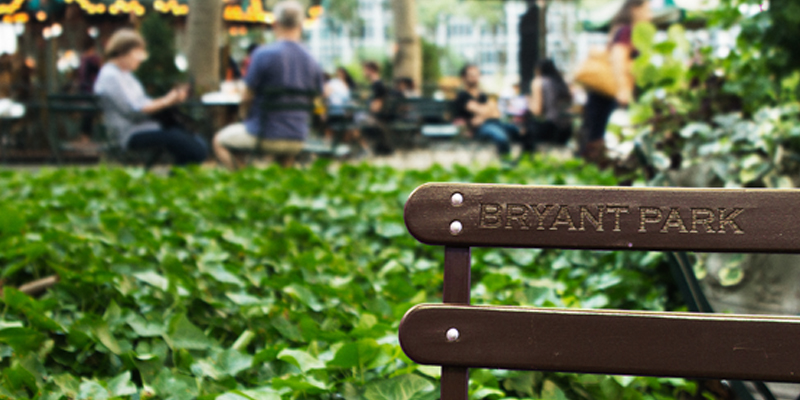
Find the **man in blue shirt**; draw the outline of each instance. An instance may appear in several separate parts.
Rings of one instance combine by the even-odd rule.
[[[230,169],[234,169],[235,165],[230,149],[254,149],[259,143],[260,137],[262,150],[275,156],[282,165],[289,166],[293,164],[295,155],[302,150],[304,141],[308,135],[309,115],[308,111],[298,110],[272,111],[262,116],[262,103],[267,100],[262,93],[268,90],[277,91],[289,89],[322,92],[323,74],[321,67],[301,44],[304,13],[302,6],[295,1],[284,1],[275,6],[274,13],[276,20],[273,28],[277,39],[275,43],[258,48],[253,54],[245,79],[247,89],[243,95],[241,107],[244,121],[227,127],[216,134],[213,145],[216,156],[221,163]],[[292,102],[291,96],[283,96]]]

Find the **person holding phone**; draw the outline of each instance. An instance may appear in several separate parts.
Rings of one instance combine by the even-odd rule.
[[[94,86],[94,93],[100,97],[106,126],[118,137],[122,149],[133,150],[156,148],[163,148],[173,155],[176,165],[196,164],[205,161],[208,155],[208,146],[201,138],[186,131],[178,126],[165,127],[155,119],[155,115],[182,103],[187,99],[190,87],[184,84],[176,87],[164,96],[155,99],[148,97],[141,83],[133,74],[147,58],[146,43],[140,34],[130,29],[121,29],[112,35],[105,48],[106,63],[101,69]]]

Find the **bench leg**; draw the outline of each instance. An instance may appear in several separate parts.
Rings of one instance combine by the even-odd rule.
[[[471,267],[471,252],[469,248],[457,248],[445,247],[443,297],[444,303],[468,305],[470,303]],[[468,392],[469,372],[468,368],[448,367],[443,367],[441,378],[441,400],[468,400]]]

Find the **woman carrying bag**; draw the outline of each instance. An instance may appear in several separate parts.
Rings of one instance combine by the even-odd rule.
[[[632,72],[632,60],[638,56],[638,52],[632,45],[632,32],[637,23],[651,21],[651,12],[649,0],[627,0],[611,22],[610,43],[606,52],[599,52],[591,55],[589,60],[577,71],[575,79],[587,88],[588,98],[583,110],[583,120],[581,129],[582,139],[580,153],[584,158],[601,166],[605,166],[605,133],[610,116],[618,106],[625,107],[632,101],[635,82]]]

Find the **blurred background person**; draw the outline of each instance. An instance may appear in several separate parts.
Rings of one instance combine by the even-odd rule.
[[[252,56],[256,49],[258,49],[259,45],[255,43],[253,43],[248,46],[246,51],[246,55],[242,61],[240,67],[240,73],[242,77],[246,77],[249,68],[252,61]]]
[[[473,137],[488,140],[495,144],[499,155],[505,158],[510,154],[512,141],[519,141],[521,137],[520,129],[513,124],[505,123],[500,120],[501,114],[496,101],[491,101],[486,93],[482,92],[480,88],[480,70],[476,65],[468,64],[462,68],[460,75],[462,80],[463,88],[457,95],[454,106],[454,117],[464,123]]]
[[[617,93],[614,98],[589,90],[587,101],[583,110],[583,124],[581,129],[582,139],[581,154],[584,158],[601,166],[605,166],[605,134],[610,117],[614,110],[618,107],[626,107],[632,101],[635,81],[632,71],[632,60],[638,56],[638,51],[632,46],[632,34],[634,26],[638,23],[650,21],[652,17],[650,2],[646,0],[626,0],[622,7],[611,22],[609,49],[610,59],[617,86]]]
[[[518,83],[516,83],[512,86],[510,91],[505,91],[500,101],[501,110],[508,120],[518,126],[524,126],[524,119],[529,107],[528,98],[520,93],[520,87]]]
[[[526,131],[525,140],[528,150],[534,150],[539,143],[552,143],[561,145],[566,144],[572,134],[572,117],[569,112],[572,105],[572,94],[568,86],[552,60],[548,59],[540,61],[536,69],[535,77],[531,84],[531,95],[528,109],[529,113],[526,123]]]
[[[416,89],[413,79],[406,77],[401,77],[394,80],[394,89],[395,93],[399,98],[410,99],[419,98],[420,96],[419,92]]]
[[[342,67],[338,67],[333,76],[329,76],[324,86],[324,93],[326,101],[328,119],[341,117],[345,115],[346,108],[352,101],[353,92],[357,89],[354,81],[350,74]]]
[[[361,147],[362,153],[369,153],[369,148],[356,128],[353,119],[353,96],[357,89],[355,81],[346,69],[342,67],[337,67],[334,75],[328,77],[324,86],[324,95],[326,102],[326,121],[325,140],[330,143],[341,140],[346,143],[353,141],[358,141]],[[334,137],[338,134],[342,135],[342,137]]]
[[[78,71],[78,92],[81,94],[92,94],[94,89],[94,85],[100,71],[102,64],[102,60],[97,51],[95,39],[87,35],[84,41]]]
[[[163,148],[173,155],[176,165],[184,165],[203,162],[207,156],[207,146],[202,139],[177,127],[164,128],[153,116],[158,113],[184,102],[188,95],[188,86],[176,87],[167,94],[159,98],[153,99],[147,96],[141,83],[133,74],[147,58],[146,43],[140,34],[130,29],[123,29],[114,33],[108,41],[105,49],[106,63],[100,70],[94,86],[94,92],[101,97],[106,126],[117,135],[121,148],[133,150],[157,148]]]
[[[383,82],[381,78],[381,69],[377,62],[371,61],[367,61],[362,65],[364,74],[370,85],[370,95],[366,102],[368,114],[369,114],[362,129],[363,134],[373,142],[373,149],[376,154],[381,155],[388,155],[394,153],[394,144],[390,136],[388,126],[392,119],[391,110],[387,110],[387,103],[391,94],[389,90]]]
[[[82,95],[92,95],[94,92],[94,86],[102,66],[102,60],[97,51],[97,47],[95,39],[86,34],[82,48],[77,76],[78,93]],[[89,143],[94,129],[94,113],[85,113],[81,118],[81,136],[77,139],[83,143]]]
[[[213,140],[214,153],[221,164],[230,169],[236,169],[236,162],[231,150],[254,150],[257,146],[272,156],[284,167],[293,166],[297,155],[302,151],[309,132],[309,112],[295,107],[281,110],[266,110],[265,103],[291,103],[295,101],[308,101],[309,99],[293,100],[301,97],[279,92],[290,90],[323,93],[323,70],[302,43],[305,8],[295,0],[281,1],[274,7],[275,19],[274,30],[276,41],[269,45],[260,47],[254,52],[244,80],[246,86],[240,106],[244,121],[226,126],[216,134]]]

